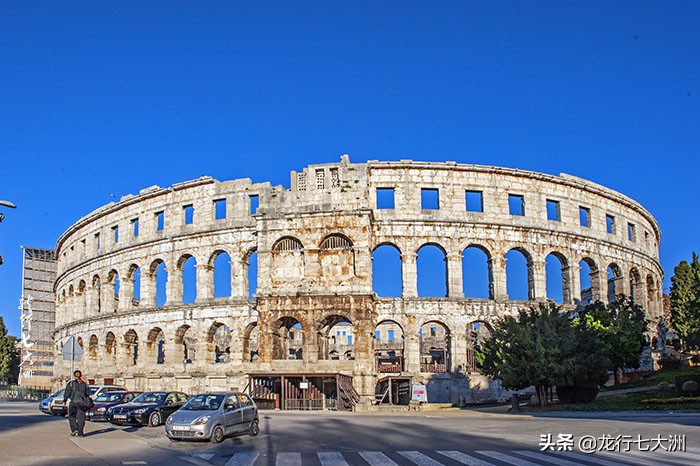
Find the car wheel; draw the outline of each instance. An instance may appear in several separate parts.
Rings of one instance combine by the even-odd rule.
[[[260,430],[259,427],[259,421],[258,419],[254,419],[251,423],[248,434],[249,433],[250,436],[256,436],[258,435]]]
[[[155,427],[161,424],[161,419],[160,412],[156,411],[152,413],[151,414],[148,419],[148,425],[151,427]]]
[[[222,442],[224,438],[224,432],[223,428],[219,425],[217,425],[214,429],[212,433],[211,440],[212,443],[216,443],[217,444]]]

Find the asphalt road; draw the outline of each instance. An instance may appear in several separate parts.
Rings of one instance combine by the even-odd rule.
[[[659,414],[622,413],[616,414],[540,415],[458,410],[431,412],[378,414],[334,413],[261,412],[261,433],[258,437],[240,436],[227,439],[219,445],[203,442],[171,442],[165,436],[162,428],[115,427],[107,423],[87,423],[85,438],[70,437],[66,419],[40,414],[36,403],[0,402],[0,465],[115,465],[138,464],[175,466],[196,464],[202,466],[282,465],[286,466],[401,465],[452,466],[466,463],[480,466],[512,464],[516,466],[594,464],[608,466],[624,464],[647,465],[700,465],[700,414],[665,413]],[[543,441],[549,441],[554,450],[572,445],[576,451],[585,437],[596,453],[583,455],[576,452],[541,451]],[[632,451],[622,451],[628,443]],[[673,448],[686,451],[666,451]]]

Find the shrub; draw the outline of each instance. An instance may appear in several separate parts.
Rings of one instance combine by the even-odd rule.
[[[671,389],[672,387],[672,385],[667,382],[663,381],[658,384],[657,383],[657,388],[662,391],[666,391]]]
[[[695,381],[700,387],[700,374],[682,374],[684,375],[679,375],[675,377],[674,382],[675,386],[680,390],[683,386],[686,381]]]
[[[597,385],[587,385],[557,386],[557,395],[560,401],[565,403],[592,402],[597,396],[599,389]]]
[[[646,404],[687,404],[700,403],[700,397],[676,397],[674,398],[653,398],[649,399],[641,400],[641,403]]]
[[[697,392],[699,387],[698,383],[693,380],[688,380],[683,383],[682,387],[682,391],[687,393],[691,396],[692,396]]]

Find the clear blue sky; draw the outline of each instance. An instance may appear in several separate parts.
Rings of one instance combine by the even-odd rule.
[[[346,2],[149,2],[5,1],[0,8],[0,198],[15,202],[18,210],[0,209],[7,217],[0,227],[0,250],[6,262],[0,268],[0,311],[13,335],[19,335],[19,299],[21,292],[21,246],[53,248],[59,235],[80,217],[118,197],[155,184],[165,186],[206,175],[222,180],[244,177],[288,186],[288,173],[312,163],[336,161],[345,152],[353,161],[410,159],[499,165],[556,174],[565,172],[598,182],[640,201],[658,220],[662,230],[661,257],[667,289],[674,266],[700,248],[700,206],[696,174],[700,136],[700,2],[539,1],[535,2],[418,1]]]

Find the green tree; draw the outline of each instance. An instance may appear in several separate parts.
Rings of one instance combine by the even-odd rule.
[[[599,301],[587,306],[579,313],[580,319],[586,322],[587,327],[597,327],[601,342],[605,348],[604,355],[606,368],[613,371],[615,384],[619,384],[619,371],[624,368],[638,368],[640,363],[640,356],[647,342],[645,335],[648,325],[643,308],[633,302],[624,295],[620,295],[615,301],[607,305]]]
[[[695,350],[700,349],[700,265],[697,254],[693,253],[691,264],[681,261],[674,269],[670,294],[671,300],[671,324],[680,337],[681,345],[684,350]]]
[[[19,372],[20,355],[17,346],[17,338],[9,335],[7,329],[1,316],[0,317],[0,381],[11,384],[16,383]]]
[[[483,354],[478,360],[483,360],[482,371],[487,375],[500,380],[505,388],[517,390],[534,385],[540,406],[547,405],[547,389],[558,384],[573,383],[586,376],[588,370],[585,366],[591,362],[586,360],[587,356],[582,353],[580,345],[586,342],[584,338],[577,338],[577,334],[583,332],[574,328],[569,315],[562,313],[555,305],[539,307],[520,311],[517,317],[505,316],[497,321],[492,337],[483,344]],[[587,337],[593,335],[593,331],[586,330]]]

